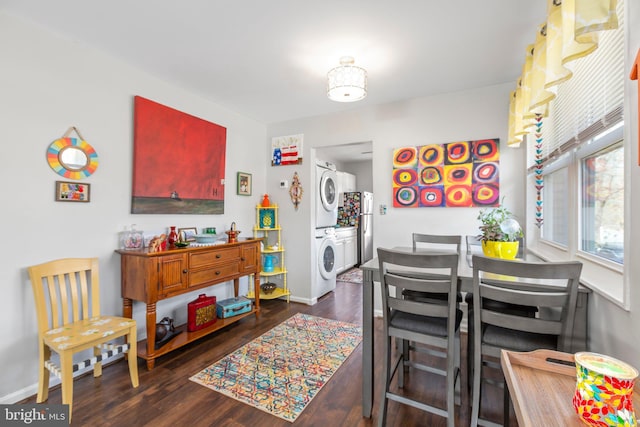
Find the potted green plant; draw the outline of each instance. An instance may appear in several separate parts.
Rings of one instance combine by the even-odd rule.
[[[486,256],[509,259],[513,259],[518,254],[519,244],[518,238],[522,237],[523,233],[521,227],[512,214],[506,207],[501,206],[490,210],[485,209],[481,210],[477,218],[482,223],[479,227],[482,244],[483,252]]]

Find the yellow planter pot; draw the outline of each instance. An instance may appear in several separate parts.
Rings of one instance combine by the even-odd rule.
[[[519,246],[519,241],[512,242],[492,241],[482,241],[482,247],[484,255],[488,257],[498,258],[505,259],[515,259],[518,252]]]

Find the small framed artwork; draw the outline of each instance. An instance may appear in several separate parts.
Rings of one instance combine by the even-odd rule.
[[[197,228],[193,227],[188,227],[190,228],[182,228],[178,229],[178,235],[181,236],[184,241],[193,242],[191,241],[196,241]]]
[[[240,195],[251,196],[252,179],[252,175],[248,173],[238,172],[237,175],[237,194]]]
[[[60,181],[56,181],[55,199],[56,201],[77,202],[90,202],[90,184],[84,183]]]

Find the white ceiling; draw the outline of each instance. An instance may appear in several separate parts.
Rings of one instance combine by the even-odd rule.
[[[515,81],[521,71],[526,46],[534,41],[537,26],[544,21],[546,2],[539,0],[395,0],[329,0],[315,1],[293,0],[114,0],[99,2],[80,0],[0,0],[0,9],[35,22],[76,41],[102,50],[154,75],[202,96],[226,108],[264,123],[270,123],[330,113],[417,97]],[[355,57],[355,64],[368,69],[369,95],[357,103],[335,103],[326,98],[326,73],[346,55]]]

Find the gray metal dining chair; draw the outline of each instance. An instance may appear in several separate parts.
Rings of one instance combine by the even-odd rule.
[[[484,374],[483,368],[500,369],[499,359],[501,350],[505,349],[523,352],[544,348],[566,352],[570,350],[579,281],[583,263],[577,261],[565,262],[538,262],[534,263],[491,258],[475,255],[472,257],[473,271],[473,335],[468,338],[473,341],[473,349],[469,356],[473,358],[473,380],[471,426],[476,427],[479,422],[482,383],[489,379]],[[551,318],[542,318],[538,313],[533,317],[521,310],[507,310],[493,304],[486,304],[486,300],[502,304],[532,306],[548,310],[557,314]],[[509,396],[503,381],[497,385],[503,387],[504,405],[503,423],[507,427],[509,422]]]
[[[425,247],[429,249],[446,249],[455,250],[459,255],[460,251],[462,238],[460,235],[440,235],[417,233],[412,233],[412,247],[414,252],[421,247]]]
[[[456,386],[460,371],[460,324],[463,314],[458,305],[457,295],[459,290],[457,274],[458,260],[458,253],[440,254],[411,253],[378,248],[382,296],[384,347],[384,381],[378,425],[385,426],[389,399],[418,408],[447,418],[447,426],[454,427]],[[391,389],[391,383],[394,376],[398,372],[398,388],[404,388],[404,366],[412,368],[446,376],[446,410],[411,398]],[[399,347],[397,358],[392,361],[392,339],[427,345],[439,351],[430,354],[446,359],[446,371],[421,362],[408,360],[404,345]],[[404,290],[444,295],[445,300],[432,300],[428,298],[417,300],[408,299],[403,296]],[[438,269],[438,275],[429,275],[433,269]]]
[[[412,248],[414,252],[424,249],[431,251],[453,251],[460,255],[460,251],[462,239],[461,235],[439,235],[416,233],[412,233]],[[406,297],[414,299],[426,298],[443,300],[444,296],[440,294],[438,295],[425,292],[414,292],[406,290],[405,295]],[[462,302],[462,294],[458,292],[458,302]]]

